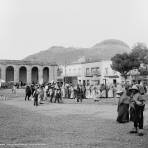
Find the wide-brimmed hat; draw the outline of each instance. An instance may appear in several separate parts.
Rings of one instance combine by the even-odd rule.
[[[122,90],[118,90],[116,93],[116,94],[120,94],[124,92]]]
[[[54,80],[52,80],[51,83],[54,83]]]
[[[137,86],[135,85],[134,85],[130,88],[129,89],[130,91],[134,90],[138,91],[139,90]]]

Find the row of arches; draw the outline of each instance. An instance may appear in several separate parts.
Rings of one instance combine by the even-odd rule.
[[[24,66],[23,66],[19,68],[19,81],[22,81],[23,83],[27,83],[27,68]],[[8,66],[6,69],[6,82],[14,81],[14,67],[12,66]],[[35,82],[39,82],[39,71],[38,67],[33,67],[31,70],[31,81],[37,83]],[[48,82],[49,80],[49,69],[48,67],[44,67],[43,70],[43,82]]]

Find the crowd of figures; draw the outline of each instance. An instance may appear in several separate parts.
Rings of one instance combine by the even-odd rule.
[[[65,84],[65,86],[62,82],[58,82],[56,83],[52,82],[52,83],[45,84],[43,85],[35,84],[27,85],[25,91],[25,101],[30,99],[31,95],[34,99],[34,105],[36,106],[43,101],[48,101],[52,103],[57,103],[55,102],[61,103],[64,97],[65,98],[69,98],[74,99],[78,102],[82,102],[82,100],[86,98],[86,87],[83,85],[78,85],[75,87],[71,86],[73,85]]]
[[[70,84],[65,84],[61,82],[53,82],[42,85],[36,84],[27,85],[25,90],[26,94],[25,97],[25,101],[30,99],[31,95],[34,101],[34,106],[38,106],[43,101],[47,101],[53,103],[62,103],[64,98],[76,99],[76,102],[82,102],[83,100],[84,99],[89,98],[93,98],[93,99],[109,97],[119,98],[117,110],[118,114],[117,118],[117,122],[122,123],[126,123],[130,121],[133,121],[134,125],[134,129],[129,133],[138,133],[139,137],[143,135],[143,113],[145,106],[145,95],[147,92],[147,86],[142,83],[138,84],[134,83],[132,84],[126,83],[122,84],[112,85],[105,86],[104,84],[98,85],[92,85],[88,86],[82,85],[78,85],[74,87]],[[107,96],[104,95],[107,94]]]
[[[125,91],[126,88],[133,85],[133,84],[130,85],[129,83],[117,84],[116,85],[114,84],[107,85],[103,84],[97,85],[90,85],[88,86],[79,84],[75,86],[74,86],[71,84],[69,84],[61,82],[53,82],[49,83],[41,85],[32,83],[31,85],[27,85],[26,88],[26,94],[25,101],[28,96],[28,98],[32,95],[33,97],[34,90],[38,96],[39,100],[48,100],[52,103],[53,102],[61,102],[63,98],[74,99],[78,102],[82,102],[83,99],[89,99],[100,100],[100,98],[115,98],[119,97],[117,92],[121,90]],[[144,85],[143,84],[139,84],[140,91],[147,92],[147,87]],[[13,92],[16,89],[12,89]]]
[[[138,133],[139,136],[143,136],[143,121],[144,123],[143,113],[145,106],[146,96],[145,94],[147,91],[146,87],[141,83],[142,84],[138,84],[126,85],[124,89],[118,91],[117,93],[120,97],[119,99],[117,111],[118,113],[117,122],[121,123],[125,123],[131,121],[134,123],[134,127],[133,130],[130,131],[130,133]]]
[[[0,88],[9,89],[13,87],[15,87],[15,89],[17,89],[25,87],[26,83],[21,82],[23,81],[15,82],[15,83],[12,81],[8,82],[4,82],[0,84]]]
[[[60,103],[65,98],[71,99],[75,99],[77,103],[78,102],[82,102],[83,99],[91,98],[95,100],[94,101],[98,100],[101,98],[112,97],[116,97],[116,92],[118,88],[119,90],[118,86],[110,85],[110,87],[105,86],[104,84],[98,85],[93,85],[87,86],[79,84],[75,86],[74,86],[71,84],[64,84],[61,82],[50,82],[52,83],[42,84],[44,85],[35,84],[27,85],[25,91],[26,89],[26,93],[25,100],[29,99],[31,96],[36,99],[33,100],[39,100],[35,102],[41,102],[44,100],[46,100],[52,103],[55,102],[56,104],[56,102]],[[16,86],[12,87],[12,91],[15,92],[15,87]],[[35,105],[38,105],[40,103],[35,103]],[[108,95],[106,97],[106,91]]]

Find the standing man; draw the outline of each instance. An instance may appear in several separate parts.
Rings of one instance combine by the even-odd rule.
[[[29,85],[27,85],[25,89],[25,102],[28,97],[28,102],[31,95],[31,89]]]
[[[38,99],[39,93],[38,86],[35,86],[35,89],[33,93],[34,101],[34,106],[38,106]]]
[[[82,86],[81,85],[77,85],[77,102],[82,102],[82,94],[83,94],[82,90]]]
[[[84,83],[82,86],[82,98],[85,99],[86,99],[86,87]]]
[[[143,121],[144,123],[143,119],[144,121],[143,117],[143,113],[145,106],[144,100],[145,101],[143,97],[140,93],[138,87],[135,85],[133,85],[131,89],[129,89],[131,92],[131,100],[130,107],[131,105],[130,110],[130,115],[131,119],[130,120],[134,122],[134,128],[131,132],[130,130],[130,133],[138,133],[139,136],[143,136]]]
[[[54,103],[58,102],[59,103],[60,103],[61,97],[61,89],[59,85],[58,86],[58,82],[55,87],[55,99]]]

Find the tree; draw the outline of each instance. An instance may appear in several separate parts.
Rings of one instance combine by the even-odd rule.
[[[113,57],[111,58],[112,62],[112,69],[121,73],[121,74],[126,80],[128,72],[133,69],[137,69],[139,70],[141,74],[146,75],[148,73],[146,69],[141,68],[140,70],[140,64],[148,64],[148,46],[147,48],[146,44],[142,43],[138,42],[140,43],[136,43],[132,49],[133,50],[129,53],[117,54]]]
[[[111,66],[113,70],[118,71],[126,80],[128,72],[133,69],[135,68],[139,68],[140,64],[140,63],[141,62],[137,61],[137,57],[133,54],[129,53],[130,54],[126,53],[122,53],[124,54],[116,54],[115,56],[111,58],[112,64]]]
[[[142,43],[138,42],[140,43],[136,43],[132,49],[132,53],[131,51],[132,56],[133,56],[141,63],[148,64],[148,46],[147,48],[146,44]]]

